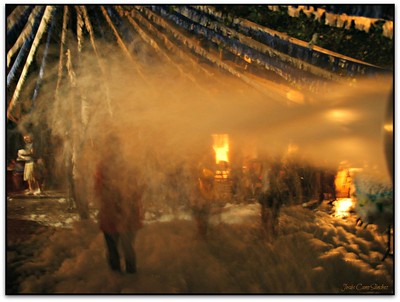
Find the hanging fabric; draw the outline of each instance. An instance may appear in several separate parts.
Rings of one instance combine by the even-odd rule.
[[[96,23],[99,31],[103,39],[104,39],[105,35],[104,31],[101,25],[98,13],[97,14],[97,10],[94,10],[94,14],[96,19]]]
[[[41,65],[39,72],[39,76],[37,81],[36,84],[32,98],[32,104],[31,113],[35,105],[36,98],[37,98],[41,83],[43,79],[45,67],[46,67],[46,61],[48,54],[49,46],[51,39],[52,33],[55,26],[56,20],[56,18],[57,8],[55,8],[53,17],[51,25],[47,34],[47,39]]]
[[[102,74],[102,77],[105,78],[106,73],[104,65],[102,60],[99,55],[95,42],[95,39],[92,26],[85,6],[81,6],[80,8],[84,19],[84,23],[87,30],[88,31],[91,43],[96,56],[97,61]],[[104,85],[108,111],[109,111],[110,115],[112,115],[111,103],[109,95],[109,90],[106,79],[105,82],[105,87]]]
[[[11,38],[13,34],[17,32],[19,28],[21,28],[26,21],[34,6],[28,5],[29,6],[24,6],[20,5],[22,6],[17,6],[7,18],[7,41]]]
[[[44,11],[44,6],[36,6],[34,10],[31,13],[25,26],[23,30],[20,34],[17,40],[14,44],[12,48],[8,51],[7,56],[7,67],[9,67],[12,58],[15,54],[20,48],[27,39],[31,36],[33,28],[35,21],[35,17]]]
[[[107,22],[112,30],[114,34],[117,39],[118,44],[126,55],[130,60],[133,64],[140,77],[146,82],[146,78],[145,77],[141,71],[139,65],[135,61],[129,51],[118,32],[103,5],[101,8],[103,14],[106,19]]]
[[[136,9],[132,9],[130,12],[131,17],[136,19],[138,23],[139,23],[143,26],[145,26],[147,30],[151,32],[151,34],[155,36],[164,43],[164,47],[166,47],[170,53],[174,53],[174,55],[178,55],[182,60],[188,63],[191,63],[191,66],[195,69],[202,72],[209,77],[212,77],[214,74],[202,66],[198,64],[197,58],[189,52],[184,51],[170,40],[169,37],[156,28],[150,21],[142,16]],[[213,81],[219,81],[214,78]]]
[[[153,48],[155,52],[167,60],[172,66],[176,67],[181,74],[182,75],[187,78],[198,87],[202,88],[197,82],[195,78],[190,74],[184,71],[181,66],[174,61],[168,54],[167,52],[162,49],[154,39],[141,29],[140,25],[128,14],[125,15],[124,11],[122,10],[121,6],[116,6],[116,9],[120,17],[121,17],[125,16],[141,38]]]
[[[7,112],[7,117],[11,117],[15,108],[18,103],[20,93],[26,77],[28,72],[28,70],[36,52],[38,46],[42,37],[42,36],[46,29],[54,8],[53,6],[47,6],[36,35],[29,53],[24,67],[18,82],[12,98],[9,104]],[[15,121],[15,116],[14,119]]]
[[[78,49],[78,53],[81,53],[82,49],[83,37],[83,27],[84,23],[81,10],[79,6],[75,6],[76,13],[77,17],[77,31]]]
[[[34,23],[30,35],[25,40],[16,58],[12,67],[7,76],[7,87],[10,87],[9,86],[14,79],[16,75],[16,73],[20,66],[23,60],[26,56],[28,52],[30,46],[34,38],[39,26],[41,18],[43,17],[42,13],[38,13],[35,17]]]
[[[84,23],[87,30],[89,34],[90,39],[92,46],[97,58],[99,59],[99,57],[97,49],[95,44],[95,40],[92,26],[85,6],[80,6],[84,20]]]
[[[272,95],[273,93],[281,95],[282,97],[286,97],[287,87],[285,91],[280,87],[279,87],[271,81],[269,81],[267,86],[262,82],[257,81],[249,74],[238,71],[235,65],[221,59],[216,55],[208,51],[197,43],[193,38],[183,34],[181,31],[177,30],[163,19],[163,17],[153,12],[152,10],[142,6],[139,9],[147,18],[164,29],[185,46],[186,46],[195,53],[219,68],[226,71],[262,93],[268,96]],[[152,9],[158,10],[153,5]],[[162,12],[167,15],[166,11]]]
[[[80,109],[81,122],[85,130],[87,126],[89,121],[89,113],[90,105],[89,101],[88,101],[85,93],[85,89],[79,89],[80,93]],[[82,51],[83,41],[83,31],[84,23],[83,12],[80,6],[75,6],[76,13],[77,17],[77,30],[78,52],[78,56],[79,58]]]
[[[15,25],[27,11],[32,8],[32,7],[28,5],[22,6],[22,5],[16,7],[7,18],[7,32]]]
[[[63,23],[61,36],[60,49],[59,62],[58,71],[58,75],[56,87],[55,91],[55,95],[56,99],[58,97],[58,93],[62,78],[63,67],[64,63],[63,64],[64,53],[64,49],[66,37],[67,25],[69,14],[69,10],[67,5],[64,6]]]
[[[123,41],[117,30],[114,25],[106,10],[102,5],[101,8],[101,9],[106,20],[112,30],[114,34],[117,39],[118,44],[126,55],[132,62],[133,60],[133,58],[132,58],[130,53]]]
[[[66,65],[69,79],[72,87],[75,88],[77,84],[76,79],[76,74],[73,68],[72,63],[71,52],[69,48],[66,53],[66,59],[67,57]]]

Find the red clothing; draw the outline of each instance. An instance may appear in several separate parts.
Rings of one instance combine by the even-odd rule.
[[[100,229],[104,232],[111,234],[129,232],[135,232],[142,227],[143,214],[141,198],[142,198],[143,189],[138,186],[130,186],[123,189],[127,192],[122,192],[120,184],[115,178],[110,170],[104,164],[100,164],[95,174],[95,192],[100,203],[99,218]]]

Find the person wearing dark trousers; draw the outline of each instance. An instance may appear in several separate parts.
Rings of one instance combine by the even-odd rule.
[[[134,233],[129,232],[120,234],[118,233],[110,233],[104,232],[104,237],[106,242],[108,253],[108,263],[110,268],[115,271],[121,271],[120,255],[118,247],[119,242],[121,242],[122,250],[124,254],[125,262],[125,269],[127,273],[136,273],[137,269],[136,264],[136,255],[135,251],[132,247],[132,242],[134,242]]]
[[[142,202],[142,195],[144,190],[144,186],[139,184],[139,177],[137,171],[130,170],[126,165],[127,161],[123,160],[113,147],[109,148],[98,165],[95,175],[95,191],[97,199],[99,203],[99,212],[98,217],[100,228],[104,235],[107,250],[108,262],[109,266],[112,270],[122,272],[121,265],[119,245],[121,245],[124,258],[125,258],[125,271],[128,273],[136,273],[137,269],[136,260],[136,255],[134,247],[136,234],[142,226],[143,217]],[[130,178],[125,182],[118,177],[125,171]],[[111,144],[106,145],[111,146]]]

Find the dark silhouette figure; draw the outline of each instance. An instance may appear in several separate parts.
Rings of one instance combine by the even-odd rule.
[[[108,254],[108,263],[111,269],[115,271],[121,271],[120,254],[118,247],[120,242],[125,260],[125,269],[127,273],[135,273],[137,270],[134,243],[137,231],[142,227],[143,218],[142,199],[144,188],[139,182],[139,176],[137,171],[130,171],[124,166],[125,162],[121,159],[121,155],[114,149],[117,141],[113,140],[112,144],[107,144],[109,148],[99,164],[95,176],[95,191],[100,205],[98,219],[99,217],[100,230],[103,232]],[[125,171],[129,177],[129,181],[127,185],[120,182],[119,180],[120,175]]]
[[[279,165],[273,165],[271,169],[269,176],[269,181],[270,185],[269,189],[263,192],[258,196],[258,200],[261,206],[261,224],[264,232],[267,239],[270,240],[274,239],[278,234],[279,215],[282,204],[286,203],[290,196],[290,192],[288,187],[285,181],[285,171],[280,168]]]
[[[215,201],[214,184],[214,173],[207,169],[203,169],[198,179],[198,183],[195,192],[194,196],[192,198],[192,209],[194,218],[196,222],[197,227],[199,236],[203,239],[207,237],[211,204]]]

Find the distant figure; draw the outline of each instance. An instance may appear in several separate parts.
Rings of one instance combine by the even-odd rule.
[[[25,195],[40,195],[41,193],[40,187],[38,186],[34,176],[35,164],[33,140],[31,135],[28,134],[23,136],[25,145],[24,149],[18,150],[18,156],[17,161],[25,161],[24,172],[24,181],[27,181],[28,185],[28,190]]]
[[[335,172],[329,169],[325,169],[322,173],[322,192],[327,193],[330,204],[331,203],[336,200],[335,178]]]
[[[199,236],[204,239],[207,237],[209,221],[209,217],[212,203],[215,201],[214,182],[214,174],[211,170],[207,169],[203,169],[198,179],[198,186],[197,184],[196,192],[192,198],[192,207],[194,218],[196,222]]]
[[[142,196],[144,187],[140,185],[136,171],[130,172],[124,166],[125,162],[121,158],[116,149],[119,147],[116,139],[109,138],[110,142],[104,145],[109,148],[99,164],[95,176],[95,192],[99,202],[99,217],[100,230],[103,232],[108,254],[108,263],[111,269],[115,271],[121,271],[120,256],[118,246],[120,242],[121,244],[125,260],[125,269],[127,273],[136,273],[137,269],[136,262],[136,254],[133,246],[137,232],[142,226],[143,217],[142,202]],[[122,172],[126,172],[129,177],[128,187],[122,188],[119,178]]]
[[[287,185],[284,180],[285,176],[285,172],[278,167],[280,166],[274,165],[271,169],[269,173],[269,189],[263,192],[258,196],[258,200],[261,206],[261,224],[265,234],[268,240],[271,240],[277,237],[278,232],[277,230],[279,222],[278,221],[281,207],[283,203],[287,202],[290,194],[289,189]]]

